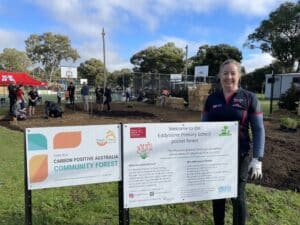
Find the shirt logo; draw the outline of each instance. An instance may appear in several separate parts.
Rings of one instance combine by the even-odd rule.
[[[222,104],[214,104],[216,105],[212,105],[213,110],[214,109],[222,107]]]
[[[243,101],[243,99],[239,98],[234,98],[233,101],[233,103],[237,103],[241,104]]]

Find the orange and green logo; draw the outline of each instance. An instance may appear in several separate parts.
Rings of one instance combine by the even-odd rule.
[[[110,143],[115,143],[116,141],[116,137],[115,133],[111,130],[107,130],[105,133],[105,137],[103,138],[96,139],[97,146],[98,144],[101,147],[103,147]]]

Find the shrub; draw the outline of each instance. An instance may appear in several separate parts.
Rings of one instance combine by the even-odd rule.
[[[284,118],[282,118],[281,121],[280,126],[285,127],[283,128],[296,129],[298,125],[297,120],[291,119],[293,118],[286,117]]]
[[[287,93],[282,94],[280,97],[278,104],[279,108],[291,110],[295,110],[297,106],[296,102],[300,100],[300,89],[295,87],[293,84],[292,87],[285,92]]]

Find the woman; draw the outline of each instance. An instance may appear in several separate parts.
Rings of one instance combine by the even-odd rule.
[[[28,94],[28,98],[29,102],[28,101],[29,109],[29,116],[31,116],[35,115],[35,110],[37,103],[39,97],[37,89],[35,87],[31,87],[31,89]]]
[[[107,111],[111,111],[110,103],[112,100],[111,93],[111,89],[108,87],[106,87],[104,92],[105,102],[104,100],[104,105],[107,105]]]
[[[239,87],[239,83],[241,76],[241,66],[236,60],[229,59],[222,64],[219,71],[219,77],[222,89],[222,90],[211,94],[207,99],[202,117],[202,121],[239,121],[239,159],[238,182],[238,194],[237,198],[232,199],[233,209],[233,225],[246,225],[246,215],[247,213],[245,199],[245,187],[249,172],[252,179],[261,178],[262,176],[262,158],[264,154],[265,133],[263,123],[263,117],[260,105],[254,93],[250,92]],[[225,199],[219,199],[217,200],[213,200],[213,214],[215,225],[224,225],[225,209]],[[251,163],[249,164],[250,158],[249,154],[250,148],[250,142],[249,131],[250,125],[252,130],[253,150],[253,157]]]
[[[19,85],[16,92],[16,98],[18,103],[19,101],[22,111],[25,107],[26,102],[25,100],[24,91],[23,87],[24,88],[22,84],[19,84]]]

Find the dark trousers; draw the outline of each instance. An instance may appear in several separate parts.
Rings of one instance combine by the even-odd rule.
[[[75,100],[74,102],[75,98],[74,95],[71,95],[69,96],[70,100],[70,104],[73,104],[74,106]]]
[[[57,104],[60,105],[61,103],[61,97],[59,96],[57,96]]]
[[[238,194],[237,198],[232,198],[231,200],[233,207],[233,225],[245,225],[246,223],[246,219],[247,215],[245,189],[246,184],[248,176],[248,174],[249,156],[245,156],[240,158],[239,163],[239,167],[238,172],[239,170],[238,178],[239,176],[238,183]],[[224,225],[225,209],[225,205],[226,199],[219,199],[217,200],[213,200],[213,213],[214,221],[215,225]]]
[[[15,104],[16,100],[16,98],[14,97],[9,97],[10,103],[10,113],[14,112],[13,111],[12,109],[14,104]]]
[[[107,101],[107,99],[104,103],[104,105],[107,105],[107,111],[110,111],[111,107],[110,109],[110,101]]]

